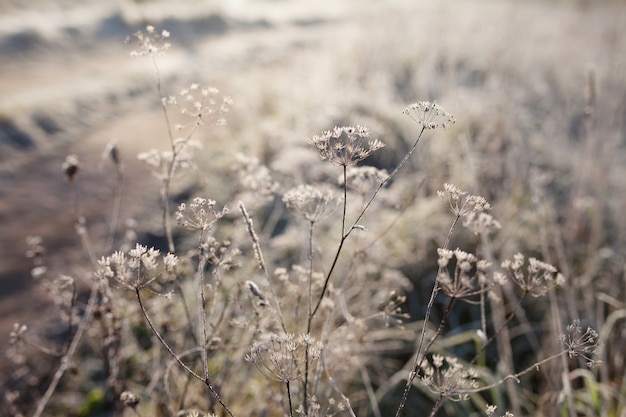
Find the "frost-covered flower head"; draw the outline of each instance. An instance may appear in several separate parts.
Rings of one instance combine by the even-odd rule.
[[[286,192],[282,198],[288,208],[293,209],[309,221],[313,223],[317,222],[327,214],[327,210],[334,197],[330,190],[322,190],[307,184],[308,185],[300,185]]]
[[[176,219],[179,225],[190,230],[197,230],[210,231],[218,220],[230,212],[229,207],[225,207],[221,210],[215,210],[216,201],[200,197],[195,197],[189,204],[181,203],[175,214]]]
[[[439,105],[435,102],[421,101],[407,106],[403,112],[403,114],[407,115],[417,123],[423,126],[424,129],[433,129],[442,128],[444,129],[451,124],[455,124],[455,119],[451,114],[447,112]]]
[[[431,361],[426,362],[422,368],[423,374],[420,380],[430,391],[442,397],[455,401],[460,401],[468,398],[467,390],[478,388],[478,373],[472,368],[464,365],[455,357],[433,354]]]
[[[254,342],[246,359],[255,365],[260,372],[268,378],[282,382],[287,382],[299,379],[305,373],[307,357],[309,362],[317,360],[321,354],[322,350],[322,345],[318,342],[309,334],[303,334],[297,337],[289,333],[279,334],[273,333],[267,335],[259,341]]]
[[[475,255],[458,249],[453,251],[451,250],[439,248],[438,251],[439,258],[438,262],[439,268],[437,276],[437,281],[443,292],[450,297],[461,298],[467,298],[475,296],[488,291],[491,289],[488,274],[491,264],[487,261],[478,259]],[[453,257],[456,259],[453,273],[449,270],[448,266]]]
[[[521,253],[517,253],[512,260],[507,259],[500,265],[507,273],[508,278],[525,292],[537,297],[545,295],[549,290],[557,286],[563,286],[565,282],[565,278],[553,265],[540,261],[535,258],[529,258],[527,266],[525,263],[525,258]],[[496,281],[504,281],[504,276],[500,273],[496,273]]]
[[[447,200],[450,209],[456,216],[461,217],[466,216],[472,213],[479,213],[485,211],[491,210],[491,206],[486,199],[480,196],[470,194],[467,192],[461,190],[452,184],[446,183],[443,191],[438,191],[438,196],[444,200]]]
[[[365,194],[388,179],[389,175],[387,171],[385,170],[378,169],[372,166],[358,166],[356,167],[351,167],[347,170],[346,179],[348,188],[360,194]],[[342,186],[344,179],[342,175],[339,179],[339,182]]]
[[[171,44],[166,40],[170,37],[170,33],[167,30],[157,31],[154,26],[147,25],[145,31],[146,32],[140,30],[134,33],[132,37],[128,36],[125,41],[125,43],[131,43],[134,39],[136,42],[137,48],[131,52],[131,56],[134,57],[147,56],[145,55],[156,56],[163,55],[165,51],[171,47]]]
[[[314,145],[317,149],[322,159],[327,160],[334,165],[347,167],[355,165],[369,156],[375,151],[385,146],[380,140],[368,140],[369,130],[364,126],[350,127],[336,127],[332,130],[324,131],[321,135],[317,135],[307,139],[308,143]]]
[[[189,126],[196,127],[202,126],[209,122],[213,122],[217,125],[225,125],[226,121],[222,115],[229,112],[232,100],[229,96],[220,96],[219,89],[212,87],[202,87],[198,84],[194,83],[188,87],[181,90],[178,95],[174,95],[163,99],[164,104],[177,106],[181,114],[189,121],[175,126],[176,130],[181,130]]]
[[[171,272],[178,263],[178,259],[175,255],[168,253],[164,256],[160,256],[160,251],[154,248],[150,248],[136,243],[135,247],[127,252],[117,251],[108,257],[104,257],[98,261],[99,267],[95,275],[102,279],[110,279],[115,281],[128,289],[135,289],[142,288],[150,284],[165,272]]]
[[[576,319],[573,323],[567,326],[565,334],[560,335],[560,339],[566,346],[570,358],[581,357],[585,359],[589,367],[596,367],[602,365],[602,362],[593,358],[593,356],[597,355],[601,345],[601,341],[597,331],[590,327],[583,328],[581,325],[580,320]]]

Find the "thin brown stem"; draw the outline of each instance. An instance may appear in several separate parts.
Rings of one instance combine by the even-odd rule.
[[[254,228],[253,222],[242,201],[240,201],[238,205],[244,219],[249,236],[251,237],[256,258],[260,268],[264,273],[268,283],[272,296],[276,310],[280,320],[283,331],[287,334],[287,330],[285,322],[280,306],[278,298],[274,289],[274,286],[265,262],[260,242]]]
[[[40,417],[44,411],[46,406],[56,389],[62,377],[70,367],[71,363],[71,359],[74,355],[87,328],[93,317],[93,312],[99,291],[98,290],[98,283],[94,282],[91,287],[91,291],[87,306],[84,313],[77,330],[66,352],[61,359],[60,364],[54,376],[43,397],[41,398],[35,411],[32,417]]]
[[[471,366],[476,363],[481,354],[484,352],[487,347],[508,324],[515,316],[517,312],[521,307],[524,300],[528,293],[529,292],[525,292],[519,300],[517,304],[513,310],[507,316],[504,321],[501,325],[483,344],[481,348],[470,361],[467,366]]]
[[[182,360],[172,349],[154,325],[147,312],[143,303],[140,292],[141,288],[136,286],[134,290],[141,311],[152,332],[169,353],[178,363],[183,369],[195,378],[204,383],[217,401],[222,406],[229,416],[234,417],[233,413],[223,401],[218,393],[211,383],[208,375],[204,378],[195,372],[186,364]]]
[[[342,235],[338,247],[327,275],[320,295],[312,314],[313,317],[317,312],[324,296],[327,290],[330,279],[333,273],[344,245],[345,241],[356,227],[380,191],[399,171],[407,162],[413,153],[426,127],[423,127],[415,141],[408,152],[400,163],[396,167],[389,176],[382,180],[349,229],[345,228],[346,221],[347,187],[347,166],[343,166],[344,186],[344,202],[342,224]]]
[[[420,336],[413,366],[408,378],[402,397],[395,415],[395,417],[399,417],[404,409],[412,383],[417,375],[417,371],[421,366],[428,350],[437,338],[449,311],[451,304],[454,300],[454,297],[451,298],[436,335],[431,340],[426,349],[421,353],[423,343],[425,339],[427,326],[430,320],[430,316],[433,308],[435,299],[439,291],[439,285],[436,278],[427,307],[424,322]],[[461,216],[457,214],[451,225],[444,244],[444,249],[448,249],[452,233]]]
[[[507,381],[512,380],[519,383],[519,377],[523,376],[533,370],[537,370],[540,366],[554,359],[564,356],[567,352],[567,350],[564,350],[540,361],[533,364],[521,371],[515,374],[506,376],[500,380],[494,383],[474,389],[468,389],[463,391],[466,393],[475,393],[484,391],[489,390],[498,386],[502,384]]]

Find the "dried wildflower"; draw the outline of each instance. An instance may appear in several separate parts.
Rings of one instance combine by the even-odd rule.
[[[566,333],[559,336],[559,339],[566,345],[568,354],[570,358],[582,357],[586,360],[589,367],[596,367],[602,365],[602,361],[596,360],[591,357],[597,355],[601,344],[598,333],[590,327],[583,329],[580,323],[580,320],[577,319],[571,324],[566,327]]]
[[[214,120],[216,125],[225,125],[226,121],[222,115],[229,112],[232,100],[229,96],[220,97],[219,89],[212,87],[203,88],[198,84],[194,83],[179,92],[178,96],[172,96],[163,99],[163,104],[176,105],[182,115],[192,120],[189,122],[176,125],[177,130],[181,130],[189,126],[200,126],[204,125],[208,122]]]
[[[258,263],[260,269],[265,270],[265,262],[258,237],[254,229],[254,225],[253,221],[248,212],[243,202],[239,200],[238,206],[241,212],[245,222],[247,231],[253,242],[255,257]]]
[[[131,56],[134,57],[147,56],[145,55],[156,56],[163,55],[165,51],[171,47],[170,43],[166,41],[170,36],[170,33],[166,30],[162,30],[159,34],[153,26],[147,24],[145,31],[145,33],[140,30],[134,33],[132,37],[130,36],[126,37],[125,43],[131,43],[135,37],[137,48],[131,52]]]
[[[304,373],[306,364],[307,352],[309,361],[314,361],[318,359],[322,351],[322,346],[319,342],[315,342],[314,338],[309,334],[303,334],[297,337],[289,333],[278,334],[272,333],[267,335],[261,340],[253,343],[247,356],[245,359],[254,364],[260,372],[268,378],[283,382],[289,382],[300,378]]]
[[[247,280],[245,284],[253,295],[261,300],[261,302],[266,303],[267,299],[256,283],[250,280]]]
[[[99,262],[99,267],[95,275],[102,279],[111,279],[116,281],[128,289],[133,289],[142,288],[148,285],[161,275],[165,271],[171,272],[178,263],[178,259],[175,255],[168,253],[159,262],[160,251],[156,249],[137,244],[134,248],[128,251],[128,253],[117,251],[108,257],[103,257]]]
[[[386,170],[381,170],[371,166],[359,166],[357,167],[350,167],[347,171],[346,179],[348,187],[358,193],[365,194],[375,187],[380,185],[383,181],[387,180],[389,176]],[[343,185],[344,179],[342,175],[339,180],[340,185]]]
[[[565,281],[564,276],[553,266],[547,263],[540,261],[535,258],[529,258],[526,271],[524,271],[525,258],[520,252],[514,255],[513,260],[505,260],[500,266],[508,272],[509,278],[526,293],[529,293],[536,297],[545,295],[551,289],[557,286],[563,286]],[[496,280],[501,281],[502,277],[497,274]]]
[[[355,127],[336,127],[332,130],[325,131],[320,135],[307,139],[308,143],[314,145],[317,149],[322,159],[327,160],[334,165],[347,167],[355,165],[369,156],[375,151],[385,146],[380,140],[369,140],[366,144],[366,139],[369,135],[369,130],[361,126]]]
[[[63,164],[62,163],[62,168],[68,181],[72,182],[75,176],[78,172],[80,168],[80,164],[77,156],[72,154],[67,156]]]
[[[287,207],[296,211],[311,223],[315,223],[324,217],[326,213],[330,203],[334,199],[333,193],[329,190],[321,190],[309,185],[300,185],[288,191],[284,194],[283,199]]]
[[[453,251],[440,248],[438,250],[439,258],[438,262],[439,268],[437,276],[437,282],[444,293],[451,297],[460,298],[466,298],[475,296],[485,292],[489,291],[490,287],[487,275],[491,265],[488,261],[477,259],[473,254],[465,252],[459,249]],[[448,269],[448,265],[453,256],[457,259],[454,268],[454,272],[451,277]]]
[[[133,409],[135,409],[139,403],[140,401],[139,397],[138,397],[133,393],[129,391],[125,391],[120,394],[120,400],[124,405]]]
[[[486,410],[486,416],[489,417],[493,417],[497,408],[497,406],[493,405],[487,405]],[[507,410],[503,416],[504,417],[514,417],[514,414],[508,411]]]
[[[220,270],[227,271],[240,265],[235,260],[238,255],[240,255],[240,250],[236,248],[231,248],[231,241],[229,240],[220,241],[211,236],[210,235],[202,245],[202,249],[209,265],[214,266],[213,273],[218,274]]]
[[[117,142],[115,140],[111,140],[111,141],[107,143],[102,155],[102,159],[110,158],[116,167],[121,167],[121,162],[119,154],[119,150],[117,146]]]
[[[434,393],[442,397],[455,401],[460,401],[468,398],[467,390],[478,388],[478,374],[473,368],[461,364],[457,358],[453,357],[434,354],[430,362],[426,362],[422,368],[422,374],[420,378],[421,383]]]
[[[403,112],[403,114],[407,115],[425,129],[447,128],[448,125],[455,123],[455,118],[435,102],[421,101],[407,106]]]
[[[248,157],[242,154],[238,154],[237,159],[238,165],[234,168],[237,172],[240,184],[247,190],[253,191],[258,193],[264,197],[270,197],[279,189],[279,184],[272,177],[269,168],[266,166],[261,164],[258,158]]]
[[[9,344],[11,345],[15,345],[19,344],[22,340],[23,335],[25,334],[28,329],[28,328],[25,324],[15,323],[14,323],[12,331],[10,332],[9,339]]]
[[[389,327],[392,323],[400,325],[404,319],[410,319],[410,314],[406,313],[402,310],[402,306],[406,303],[407,296],[399,294],[396,290],[392,290],[389,295],[386,303],[382,308],[384,322],[386,327]]]
[[[208,231],[212,230],[216,222],[221,218],[230,213],[230,209],[226,206],[221,210],[215,210],[216,201],[199,197],[195,197],[188,205],[185,203],[181,203],[175,214],[178,224],[183,227],[190,230],[199,230]]]
[[[482,212],[478,213],[474,212],[470,212],[464,219],[463,226],[466,227],[472,231],[477,234],[488,234],[492,232],[501,228],[500,223],[496,220],[490,214]]]
[[[446,183],[444,186],[444,191],[438,191],[438,196],[443,199],[448,201],[449,206],[451,210],[456,216],[461,217],[474,213],[491,210],[491,205],[486,200],[486,199],[480,196],[468,194],[468,193],[459,189],[453,185]]]

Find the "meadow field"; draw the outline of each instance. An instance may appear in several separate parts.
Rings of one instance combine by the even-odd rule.
[[[626,135],[626,5],[623,1],[419,0],[296,0],[178,1],[152,0],[6,1],[0,6],[0,290],[1,416],[591,416],[626,417]]]

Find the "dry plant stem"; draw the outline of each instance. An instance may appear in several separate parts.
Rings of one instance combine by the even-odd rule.
[[[67,331],[65,340],[66,340],[62,351],[67,353],[70,343],[71,343],[72,321],[73,314],[72,313],[76,304],[78,293],[75,282],[72,282],[72,298],[70,304],[68,305],[67,318]]]
[[[567,349],[562,351],[544,359],[538,362],[515,374],[505,376],[500,380],[494,383],[488,385],[473,389],[468,389],[463,392],[468,393],[476,393],[481,392],[492,389],[501,385],[507,381],[512,380],[515,382],[520,383],[519,378],[520,377],[532,371],[538,369],[542,365],[550,361],[565,355],[567,354]]]
[[[174,165],[176,161],[176,153],[174,147],[174,138],[172,128],[166,106],[165,97],[162,91],[161,80],[159,68],[154,55],[151,56],[156,78],[156,85],[159,98],[164,119],[166,123],[169,141],[172,148],[172,160],[168,169],[167,177],[162,180],[160,193],[162,206],[162,221],[168,244],[168,249],[170,253],[175,253],[175,249],[169,216],[169,196],[170,182],[172,177]]]
[[[483,344],[481,348],[470,361],[467,366],[471,366],[476,363],[481,354],[483,353],[489,344],[493,342],[497,336],[515,316],[517,312],[521,307],[523,302],[528,294],[527,290],[520,298],[517,304],[513,310],[509,313],[504,321],[500,326]]]
[[[171,415],[175,412],[171,409],[169,404],[172,402],[172,397],[170,387],[170,377],[172,370],[177,364],[177,359],[170,359],[163,373],[163,385],[165,393],[166,400],[166,405]],[[182,393],[177,408],[180,409],[183,407],[184,397],[187,387],[193,376],[187,373],[188,378],[185,382],[185,388]],[[198,353],[201,349],[200,347],[196,347],[180,353],[178,356],[181,359],[192,354]],[[154,385],[151,382],[150,386]]]
[[[373,388],[372,383],[366,368],[364,367],[362,363],[359,363],[359,369],[364,385],[366,389],[366,393],[370,404],[371,410],[375,417],[382,417],[382,416],[375,393]]]
[[[437,400],[433,406],[429,415],[429,417],[434,417],[436,413],[441,407],[442,406],[445,399],[445,397],[441,395],[440,395]]]
[[[306,333],[310,334],[311,330],[312,308],[313,299],[312,292],[313,270],[313,234],[315,221],[310,221],[309,234],[309,265],[308,288],[308,316]],[[309,369],[310,366],[309,353],[308,347],[305,352],[305,366],[303,386],[303,403],[305,416],[308,411],[308,404],[307,397]]]
[[[187,365],[181,359],[172,349],[159,332],[154,325],[147,312],[143,303],[140,292],[142,288],[137,287],[134,289],[140,309],[150,328],[159,341],[184,370],[197,379],[205,384],[211,393],[227,413],[230,417],[235,417],[230,409],[223,401],[211,383],[209,377],[204,378],[195,372]]]
[[[107,242],[105,248],[105,253],[111,252],[116,235],[119,224],[119,220],[121,211],[123,192],[123,173],[120,165],[116,163],[115,165],[116,173],[116,187],[115,194],[112,211],[108,237]]]
[[[24,345],[29,347],[37,351],[47,355],[60,358],[62,357],[67,350],[63,349],[60,351],[56,351],[36,343],[29,340],[25,338],[21,338],[20,340]]]
[[[287,379],[286,384],[287,393],[289,405],[289,413],[290,417],[293,417],[293,409],[291,393],[290,388],[290,381],[288,380]]]
[[[344,395],[335,382],[331,374],[329,373],[324,353],[321,357],[322,364],[327,377],[328,381],[333,389],[337,392],[344,402],[349,412],[351,417],[357,417],[353,410],[350,403],[349,398]]]
[[[61,359],[61,362],[49,386],[44,395],[39,402],[36,410],[33,415],[33,417],[40,417],[44,411],[46,406],[57,387],[66,370],[70,367],[71,359],[74,355],[87,328],[93,316],[93,311],[96,303],[98,292],[98,283],[94,282],[92,285],[89,300],[83,316],[76,332],[66,352]]]
[[[84,219],[79,219],[77,225],[78,233],[81,239],[81,243],[86,252],[89,259],[92,265],[96,268],[98,264],[94,249],[90,239],[85,225],[84,224]]]
[[[281,324],[283,331],[287,333],[286,325],[282,313],[278,299],[269,273],[267,269],[258,237],[254,229],[253,222],[248,213],[242,201],[239,201],[238,205],[244,219],[248,233],[252,240],[255,253],[259,266],[263,271],[268,282],[270,290]]]
[[[401,161],[391,173],[383,180],[380,183],[364,207],[359,215],[354,222],[352,227],[348,230],[347,235],[351,233],[351,232],[361,219],[376,197],[378,193],[399,171],[407,162],[412,155],[416,147],[426,128],[422,127],[420,133],[408,152]],[[345,183],[345,176],[344,178],[344,185]]]
[[[434,301],[439,291],[439,287],[437,281],[435,280],[425,315],[424,322],[418,343],[414,362],[405,387],[402,397],[395,415],[395,417],[399,417],[400,416],[408,398],[408,394],[414,380],[417,375],[417,371],[421,366],[425,358],[429,348],[430,348],[440,333],[444,322],[446,318],[452,303],[454,301],[454,297],[451,298],[436,334],[430,341],[426,348],[422,354],[422,346],[425,339],[427,326],[429,322],[432,309],[434,305]],[[460,215],[456,215],[447,235],[443,248],[448,249],[451,236],[454,229],[460,218]]]
[[[544,259],[549,259],[550,250],[549,249],[549,239],[548,232],[550,229],[546,223],[546,218],[550,218],[552,210],[546,208],[538,202],[536,202],[539,214],[538,217],[540,224],[539,229],[542,255]],[[567,400],[570,417],[575,417],[576,411],[570,380],[568,374],[569,367],[567,358],[564,355],[561,360],[563,391]],[[550,305],[550,309],[553,317],[551,325],[554,328],[562,322],[561,319],[560,307],[557,303],[556,297],[551,291],[549,294]],[[557,250],[557,253],[563,254],[561,240],[555,237]],[[569,299],[572,300],[571,293],[571,289],[567,292],[570,296]],[[538,190],[534,189],[534,193],[537,194]],[[576,305],[572,302],[567,305]],[[535,198],[539,201],[539,196]]]
[[[562,391],[565,396],[568,405],[569,415],[571,417],[576,417],[576,410],[574,402],[574,396],[572,392],[572,388],[569,373],[568,358],[565,356],[561,356],[561,373]],[[550,324],[554,333],[559,332],[558,326],[560,326],[561,320],[559,309],[560,308],[556,299],[556,295],[552,292],[549,292],[550,309],[553,316]]]
[[[504,374],[512,374],[514,371],[514,363],[511,342],[511,338],[508,327],[504,325],[504,319],[506,316],[504,305],[503,303],[496,302],[492,304],[492,318],[493,324],[501,330],[495,334],[498,351],[500,355],[499,360],[499,364]],[[521,415],[521,400],[519,397],[519,392],[513,380],[506,380],[504,386],[510,402],[509,409],[514,415]],[[502,286],[495,286],[496,297],[503,298],[504,292]]]
[[[323,288],[316,305],[311,315],[311,319],[315,315],[319,308],[322,300],[325,295],[331,277],[333,273],[342,250],[345,241],[358,224],[380,191],[399,171],[406,163],[413,153],[426,128],[424,126],[409,151],[388,177],[381,181],[376,189],[355,220],[350,228],[347,231],[345,227],[346,222],[347,186],[347,166],[343,166],[344,188],[344,200],[342,224],[342,236],[334,258],[325,280]]]
[[[76,219],[75,225],[74,225],[76,233],[79,235],[83,249],[85,250],[90,261],[94,268],[97,268],[98,264],[95,252],[87,231],[86,222],[85,218],[80,215],[79,201],[75,183],[73,180],[70,184],[70,194],[73,201],[73,208]]]
[[[164,226],[164,230],[168,244],[168,249],[170,253],[175,253],[175,249],[169,216],[169,196],[170,180],[171,179],[167,178],[162,181],[160,193],[162,206],[162,221]]]
[[[203,376],[205,380],[208,380],[208,359],[207,357],[208,345],[206,313],[206,298],[205,294],[204,271],[207,260],[202,245],[203,231],[200,231],[199,258],[197,277],[198,277],[197,287],[199,287],[198,307],[199,315],[199,328],[202,332],[202,356]]]
[[[93,316],[93,312],[96,302],[98,294],[98,283],[94,282],[91,287],[91,290],[87,305],[76,332],[73,337],[61,359],[61,363],[45,393],[38,404],[33,417],[40,417],[46,406],[57,387],[61,378],[70,365],[70,361],[77,349],[84,333]],[[77,218],[76,228],[81,240],[82,245],[94,267],[97,266],[97,262],[96,257],[84,224],[84,220],[79,216],[78,199],[73,180],[71,183],[71,192],[73,201],[74,211]],[[76,301],[76,289],[74,289],[72,304]],[[70,325],[71,323],[71,313],[70,315]]]

